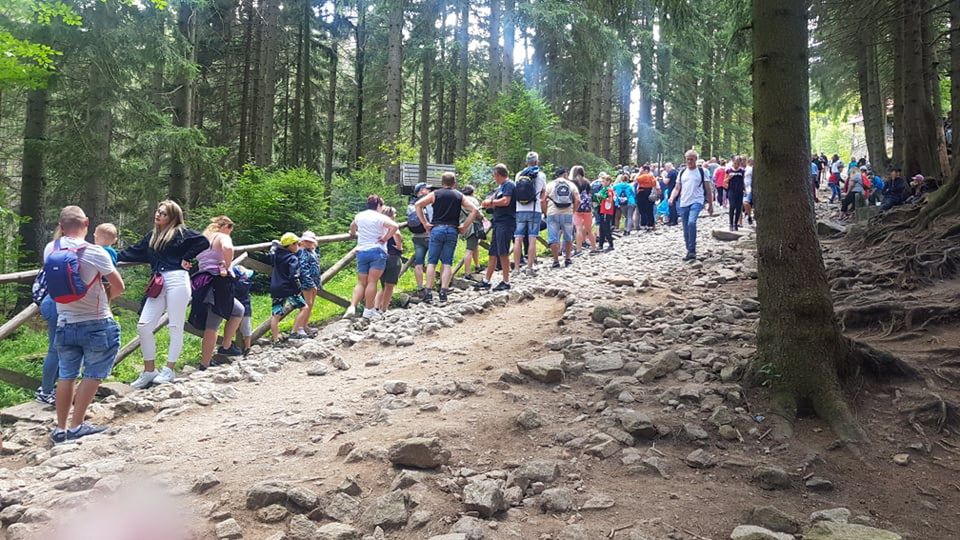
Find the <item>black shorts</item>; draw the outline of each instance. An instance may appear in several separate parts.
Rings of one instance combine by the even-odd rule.
[[[503,223],[494,222],[492,225],[490,239],[490,246],[488,252],[489,256],[493,257],[506,256],[510,255],[514,236],[515,226],[515,222]]]
[[[381,286],[387,284],[396,285],[399,279],[402,263],[400,256],[394,255],[389,256],[383,273],[380,280]]]

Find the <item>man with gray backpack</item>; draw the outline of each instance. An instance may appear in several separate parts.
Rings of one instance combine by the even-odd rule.
[[[554,262],[551,268],[560,268],[559,255],[562,247],[565,257],[565,266],[572,265],[571,254],[575,239],[574,235],[573,214],[575,208],[579,207],[580,201],[578,189],[567,177],[568,173],[565,168],[561,167],[554,172],[555,178],[545,186],[546,197],[542,209],[546,216],[548,239]]]
[[[546,174],[540,169],[539,155],[531,150],[526,157],[526,167],[517,174],[512,199],[516,205],[516,228],[514,234],[514,265],[517,272],[521,271],[521,260],[525,242],[528,248],[527,259],[527,272],[531,275],[536,275],[536,241],[539,236],[542,217],[542,209],[546,202]]]

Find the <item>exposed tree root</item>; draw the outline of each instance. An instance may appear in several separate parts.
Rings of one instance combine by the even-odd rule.
[[[813,398],[813,407],[818,416],[828,422],[835,435],[856,454],[856,445],[868,442],[868,436],[854,416],[842,393],[837,389],[824,389],[819,395]]]
[[[877,349],[863,342],[847,338],[850,352],[848,366],[856,371],[846,374],[841,372],[841,376],[858,376],[861,372],[865,372],[875,379],[886,378],[919,379],[920,375],[919,371],[901,359],[892,354]]]
[[[791,394],[784,392],[777,392],[771,398],[770,410],[768,414],[768,419],[770,423],[771,437],[776,440],[783,440],[792,438],[794,432],[793,427],[797,417],[797,403],[795,398]]]
[[[931,399],[904,411],[908,416],[908,422],[913,425],[915,429],[922,433],[922,429],[919,429],[918,424],[926,425],[935,427],[939,433],[946,427],[960,427],[960,407],[955,403],[943,399],[940,395],[930,392]]]
[[[874,329],[878,327],[883,330],[883,337],[889,336],[896,332],[921,330],[930,325],[937,324],[960,319],[960,305],[955,304],[941,305],[910,305],[911,298],[905,298],[900,301],[863,302],[852,305],[839,304],[836,313],[841,326],[845,331],[851,330]]]

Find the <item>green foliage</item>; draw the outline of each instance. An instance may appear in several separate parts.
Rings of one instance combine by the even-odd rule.
[[[533,150],[538,152],[544,165],[551,163],[568,165],[583,164],[599,168],[609,168],[609,163],[586,151],[583,138],[575,132],[560,127],[560,120],[538,91],[526,88],[518,82],[509,92],[502,93],[497,100],[487,122],[481,127],[481,135],[486,152],[507,164],[511,171],[519,170],[523,165],[527,152]]]
[[[850,153],[852,138],[850,126],[836,118],[825,113],[811,112],[810,130],[811,134],[811,151],[825,154],[829,157],[835,154],[846,156]]]
[[[488,187],[493,183],[492,176],[493,166],[495,163],[493,159],[481,151],[475,151],[462,156],[454,161],[454,165],[456,169],[458,184],[462,186],[469,185],[473,185],[481,192],[485,191],[480,187]]]
[[[356,214],[365,209],[366,200],[369,195],[375,194],[383,198],[386,205],[396,207],[401,214],[406,205],[404,198],[399,194],[397,186],[386,183],[384,172],[377,166],[367,162],[359,164],[357,169],[334,177],[330,202],[330,221],[337,232],[345,232]]]
[[[18,233],[18,228],[23,219],[10,209],[0,206],[0,273],[15,272],[17,268],[18,249],[20,242],[20,237]],[[0,313],[6,312],[15,305],[18,285],[14,284],[0,285]]]
[[[393,144],[383,143],[380,147],[380,151],[385,155],[385,163],[391,165],[398,165],[404,162],[417,162],[419,158],[419,147],[410,144],[404,141],[398,141]]]
[[[326,215],[326,204],[322,179],[314,173],[302,168],[270,171],[248,165],[228,189],[224,201],[211,207],[197,210],[196,214],[204,218],[221,214],[229,216],[237,225],[233,240],[238,244],[252,244],[279,238],[285,232],[290,231],[299,234],[310,228],[319,233],[325,230],[321,225]]]

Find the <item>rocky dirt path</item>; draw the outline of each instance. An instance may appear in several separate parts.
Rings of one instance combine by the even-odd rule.
[[[52,448],[44,441],[49,424],[20,421],[5,430],[8,456],[0,458],[0,521],[6,538],[41,538],[59,522],[74,524],[73,512],[95,526],[99,515],[113,532],[130,522],[132,536],[96,534],[96,538],[233,538],[287,540],[374,538],[737,539],[838,539],[953,538],[960,529],[957,438],[950,433],[921,436],[896,416],[902,387],[864,387],[858,398],[862,419],[875,442],[861,460],[838,448],[823,423],[802,419],[792,441],[769,440],[761,397],[742,389],[736,379],[753,352],[753,329],[757,319],[754,254],[749,238],[730,244],[711,240],[708,225],[722,220],[705,218],[701,227],[702,261],[682,265],[682,233],[672,230],[621,238],[614,253],[576,259],[573,268],[541,271],[536,279],[518,277],[510,293],[458,292],[447,306],[413,306],[372,324],[340,321],[325,326],[317,338],[288,348],[262,350],[232,366],[191,374],[175,384],[111,398],[93,408],[94,419],[112,424],[111,433]]]

